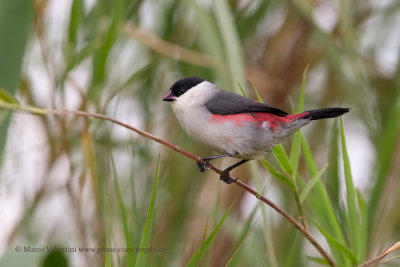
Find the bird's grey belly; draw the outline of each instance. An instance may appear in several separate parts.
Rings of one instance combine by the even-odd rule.
[[[200,115],[195,118],[190,116],[182,117],[181,121],[180,121],[183,128],[190,138],[213,148],[222,153],[238,153],[238,157],[246,159],[253,159],[265,155],[279,142],[269,127],[260,127],[252,123],[242,123],[240,126],[232,122],[218,123],[210,123],[210,116],[202,116]]]

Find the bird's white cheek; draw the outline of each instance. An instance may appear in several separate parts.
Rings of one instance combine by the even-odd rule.
[[[176,117],[180,120],[183,115],[184,117],[185,111],[188,112],[189,112],[186,106],[179,102],[175,101],[176,102],[173,102],[171,106],[172,106],[173,111]]]

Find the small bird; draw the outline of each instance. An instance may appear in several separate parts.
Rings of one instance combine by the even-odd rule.
[[[224,157],[235,157],[242,160],[223,170],[220,179],[228,184],[237,181],[230,176],[229,172],[233,169],[252,159],[264,156],[275,146],[303,126],[314,120],[337,117],[349,111],[349,108],[341,108],[337,107],[312,110],[296,114],[290,114],[277,108],[263,104],[234,93],[219,89],[216,85],[198,77],[181,78],[173,84],[170,89],[163,97],[163,101],[171,102],[173,111],[181,126],[190,138],[215,149],[225,154],[203,157],[203,163],[197,163],[201,172],[207,169],[208,162],[214,159]]]

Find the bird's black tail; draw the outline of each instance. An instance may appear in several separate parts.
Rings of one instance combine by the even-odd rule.
[[[348,108],[323,108],[325,109],[311,110],[306,112],[310,113],[306,115],[302,118],[313,120],[316,120],[328,118],[332,118],[337,117],[345,113],[349,112],[350,109]]]

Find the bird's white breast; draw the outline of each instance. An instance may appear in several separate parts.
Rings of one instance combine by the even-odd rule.
[[[217,90],[214,85],[206,81],[204,81],[186,92],[186,93],[180,96],[176,101],[172,102],[172,107],[175,114],[185,132],[193,139],[215,148],[218,141],[215,136],[215,131],[210,124],[210,120],[211,114],[205,106],[206,101],[212,96],[214,91]]]

